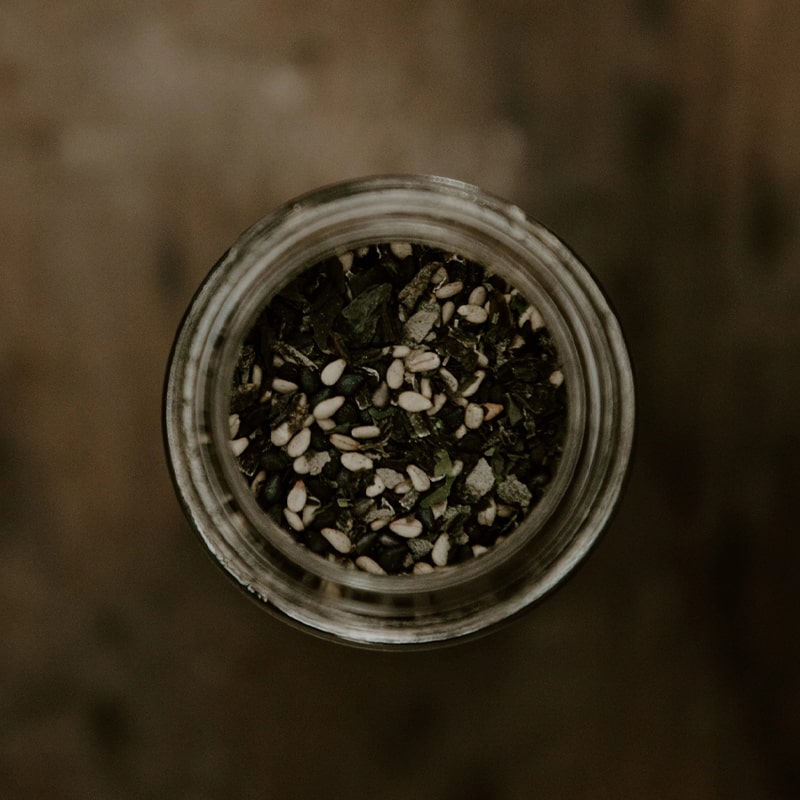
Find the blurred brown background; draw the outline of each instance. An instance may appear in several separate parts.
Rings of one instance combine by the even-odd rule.
[[[799,555],[796,494],[800,471],[800,214],[800,4],[791,0],[627,0],[356,2],[226,0],[0,0],[0,277],[0,796],[7,798],[362,798],[461,800],[543,798],[800,798]],[[174,330],[198,282],[239,232],[283,201],[323,183],[380,172],[430,172],[470,180],[521,205],[561,234],[591,265],[617,305],[637,365],[640,406],[638,458],[620,514],[585,567],[546,604],[491,637],[435,653],[377,654],[325,643],[286,627],[246,600],[204,554],[181,515],[164,466],[159,419],[163,373]]]

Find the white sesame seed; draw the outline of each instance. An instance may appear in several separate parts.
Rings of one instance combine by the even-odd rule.
[[[447,325],[452,318],[456,308],[455,303],[449,300],[442,305],[441,312],[441,321],[443,325]]]
[[[307,414],[303,423],[303,427],[307,428],[312,426],[315,420],[313,414]]]
[[[484,554],[484,553],[488,552],[489,548],[483,545],[478,544],[474,544],[472,547],[473,556],[477,557]]]
[[[388,527],[396,534],[404,538],[416,538],[422,533],[423,527],[420,521],[413,517],[406,517],[392,521]]]
[[[453,433],[454,437],[459,440],[465,436],[467,432],[467,428],[465,424],[462,424],[457,427]]]
[[[274,354],[272,358],[272,363],[274,368],[279,368],[285,364],[283,357],[278,354]]]
[[[318,426],[322,431],[326,432],[330,431],[336,428],[337,426],[336,422],[332,419],[320,419],[316,421]]]
[[[238,414],[231,414],[228,419],[229,427],[229,433],[231,438],[235,438],[240,426],[240,418]]]
[[[471,397],[477,392],[486,374],[484,370],[480,369],[475,371],[472,381],[461,391],[462,397]]]
[[[483,351],[476,351],[477,359],[477,365],[482,368],[486,368],[489,364],[489,359]]]
[[[369,253],[370,249],[368,245],[366,246],[361,246],[355,250],[355,254],[360,258],[366,257]]]
[[[505,504],[497,504],[497,516],[504,518],[510,518],[516,512],[513,506]]]
[[[353,472],[367,470],[371,469],[373,465],[372,459],[362,453],[350,452],[344,452],[340,458],[341,464],[348,470]]]
[[[309,428],[302,428],[291,440],[287,445],[286,452],[291,458],[296,458],[304,454],[310,445],[311,437],[311,432]]]
[[[414,489],[419,492],[424,492],[428,490],[431,484],[430,479],[426,473],[418,466],[414,464],[409,464],[406,469]]]
[[[352,267],[354,256],[353,252],[349,251],[339,255],[338,258],[345,271],[349,271]]]
[[[497,505],[494,498],[490,498],[489,503],[487,507],[478,512],[477,517],[477,521],[479,525],[488,527],[494,524],[497,514]]]
[[[481,324],[487,321],[488,317],[487,311],[481,306],[469,304],[465,304],[458,307],[456,312],[468,322],[475,324]]]
[[[413,486],[410,480],[405,479],[400,482],[396,484],[393,488],[394,493],[400,495],[404,495],[412,491]]]
[[[296,383],[282,378],[277,377],[273,379],[271,386],[273,390],[281,394],[288,394],[297,391],[299,387]]]
[[[335,396],[322,401],[315,406],[312,413],[317,420],[328,419],[334,416],[345,402],[345,396]]]
[[[447,564],[450,548],[450,536],[446,533],[442,533],[437,539],[431,552],[431,559],[436,566],[444,566]]]
[[[397,399],[397,404],[404,410],[414,413],[426,411],[432,407],[431,401],[419,393],[411,391],[405,391],[400,394]]]
[[[412,245],[407,242],[393,242],[388,245],[391,251],[398,259],[402,259],[406,258],[412,254]]]
[[[362,426],[356,426],[351,431],[351,435],[356,439],[366,439],[378,437],[381,433],[380,427],[373,425],[366,425]]]
[[[442,502],[431,505],[431,511],[433,515],[434,519],[438,519],[442,517],[447,509],[447,500],[443,500]]]
[[[346,361],[342,357],[327,364],[320,373],[320,379],[323,385],[328,386],[333,386],[341,377],[346,367]]]
[[[301,455],[293,461],[293,471],[297,474],[304,475],[310,473],[311,469],[309,458],[305,455]]]
[[[271,431],[270,438],[272,444],[278,447],[286,446],[291,439],[293,435],[288,423],[285,421]]]
[[[534,306],[530,305],[521,313],[518,320],[518,324],[520,328],[524,326],[525,322],[529,322],[532,331],[536,331],[544,326],[544,321],[538,309]]]
[[[396,345],[392,350],[392,354],[393,358],[403,359],[408,356],[411,352],[411,348],[406,345]]]
[[[445,393],[437,393],[432,399],[432,407],[426,412],[430,417],[436,414],[443,408],[446,403],[447,399]]]
[[[263,371],[262,367],[258,364],[254,364],[252,368],[251,375],[251,383],[256,386],[260,388],[263,378]]]
[[[405,374],[405,363],[399,358],[395,358],[390,364],[386,372],[386,383],[390,389],[399,389],[403,383]]]
[[[556,370],[549,375],[549,381],[553,386],[558,387],[564,382],[564,376],[562,370]]]
[[[437,369],[441,364],[441,359],[437,353],[430,351],[415,351],[408,356],[405,361],[405,369],[412,373],[424,372]]]
[[[303,523],[306,527],[310,525],[319,507],[316,503],[308,502],[303,508],[301,516]]]
[[[358,557],[355,561],[356,566],[363,571],[371,574],[382,575],[386,574],[385,570],[375,561],[367,556],[363,555]]]
[[[427,562],[423,561],[419,561],[414,565],[413,570],[413,574],[428,574],[434,572],[435,570],[433,566]]]
[[[436,271],[432,275],[430,280],[431,284],[438,285],[446,283],[448,280],[448,273],[443,265],[438,267]]]
[[[346,533],[335,528],[325,527],[320,530],[321,535],[330,543],[332,547],[340,553],[346,554],[353,548],[350,540]]]
[[[447,299],[456,295],[464,289],[462,281],[454,281],[445,284],[439,287],[434,291],[434,295],[439,299]]]
[[[246,437],[241,437],[230,442],[231,451],[235,457],[239,456],[246,450],[250,443],[250,440]]]
[[[468,303],[474,305],[483,306],[487,299],[487,293],[485,288],[482,284],[473,289],[468,298]]]
[[[482,406],[470,402],[465,409],[464,418],[464,423],[467,428],[471,430],[476,430],[482,425],[484,418],[485,412]]]
[[[384,380],[376,389],[371,398],[373,406],[377,408],[383,408],[388,405],[390,398],[390,394],[389,387]]]
[[[450,474],[453,478],[458,477],[462,473],[464,466],[464,462],[460,459],[456,459],[452,461]]]
[[[372,498],[379,496],[386,488],[384,483],[377,474],[370,485],[365,488],[365,496]]]
[[[439,368],[439,375],[444,382],[448,390],[453,393],[458,392],[458,381],[450,371],[444,367]]]
[[[330,443],[339,450],[347,452],[357,451],[360,447],[359,442],[349,436],[339,433],[334,433],[329,436]]]
[[[289,492],[287,496],[287,508],[296,513],[300,513],[306,505],[307,497],[307,491],[305,483],[301,480],[298,480]]]
[[[292,529],[296,531],[303,531],[305,527],[301,518],[297,513],[288,508],[284,508],[283,514],[287,522]]]
[[[422,395],[428,399],[431,400],[433,396],[432,384],[429,377],[424,377],[420,379],[419,386],[419,390]]]
[[[369,526],[372,531],[376,531],[382,529],[388,525],[390,521],[390,518],[381,517],[370,521]]]

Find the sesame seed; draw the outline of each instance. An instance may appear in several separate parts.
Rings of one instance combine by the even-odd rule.
[[[397,403],[403,410],[414,413],[426,411],[432,407],[431,401],[419,393],[412,391],[404,391],[397,397]]]
[[[482,406],[470,402],[465,409],[464,418],[464,424],[468,429],[473,430],[479,429],[484,420],[484,416],[485,412]]]
[[[392,253],[399,259],[404,259],[412,255],[412,245],[407,242],[392,242],[389,246]]]
[[[441,364],[441,360],[438,354],[431,351],[417,351],[410,354],[405,361],[405,369],[412,373],[424,372],[437,369]]]
[[[380,477],[376,475],[372,483],[365,488],[365,496],[372,498],[376,497],[383,493],[386,487]]]
[[[287,496],[287,508],[296,513],[300,513],[306,505],[307,497],[307,490],[304,481],[298,480],[289,492]]]
[[[342,357],[331,362],[324,367],[320,374],[320,379],[323,385],[328,386],[334,386],[341,377],[346,367],[346,361]]]
[[[311,437],[311,432],[309,428],[302,428],[291,440],[287,445],[286,452],[291,458],[296,458],[304,454],[310,445]]]
[[[458,307],[456,312],[468,322],[475,324],[481,324],[486,322],[488,318],[488,312],[481,306],[469,304],[465,304]]]
[[[424,492],[428,490],[431,484],[430,479],[426,473],[418,466],[414,464],[409,464],[406,469],[414,489],[419,492]]]
[[[462,397],[470,397],[476,393],[485,377],[486,374],[484,370],[480,369],[474,373],[472,381],[461,391]]]
[[[447,299],[456,295],[462,291],[464,287],[462,281],[452,281],[454,282],[447,283],[439,287],[434,291],[434,295],[439,299]]]
[[[371,398],[373,406],[377,408],[384,408],[389,404],[390,398],[390,392],[387,384],[384,380],[376,389]]]
[[[446,533],[442,533],[435,541],[431,554],[431,559],[436,566],[445,566],[448,560],[450,548],[450,536]]]
[[[472,305],[483,306],[487,299],[487,293],[485,288],[482,284],[473,289],[468,298],[468,303]]]
[[[403,384],[406,368],[402,359],[395,358],[391,363],[387,369],[386,376],[386,383],[390,389],[399,389]]]
[[[351,431],[351,435],[357,439],[366,439],[378,437],[381,433],[380,427],[373,425],[355,426]]]
[[[406,517],[392,521],[389,526],[390,530],[399,536],[406,538],[414,538],[420,535],[423,529],[422,523],[414,517]]]
[[[293,434],[289,426],[288,422],[284,421],[271,431],[270,437],[271,443],[278,447],[282,447],[288,444],[291,439]]]
[[[322,401],[315,406],[312,413],[317,420],[328,419],[334,416],[345,402],[345,396],[335,396]]]
[[[442,305],[441,314],[441,320],[443,325],[447,325],[452,318],[456,308],[454,301],[447,301]]]
[[[372,459],[362,453],[350,452],[343,452],[340,458],[341,464],[347,469],[354,472],[368,470],[373,467],[373,463]]]
[[[338,529],[329,527],[325,527],[320,530],[321,535],[330,543],[332,547],[340,553],[345,554],[351,551],[352,547],[352,543],[346,533]]]
[[[273,390],[281,394],[288,394],[297,391],[299,387],[297,384],[291,381],[277,377],[272,380],[271,386]]]
[[[358,557],[355,561],[356,566],[363,571],[371,574],[382,575],[386,574],[385,570],[375,561],[366,555],[363,555]]]
[[[360,444],[353,437],[338,433],[334,433],[329,436],[330,443],[339,450],[347,452],[357,451],[360,447]]]
[[[246,437],[241,437],[230,442],[230,446],[234,456],[237,457],[240,455],[246,450],[250,443],[250,440]]]
[[[296,531],[303,531],[305,527],[301,518],[297,513],[286,507],[283,511],[284,517],[292,529]]]

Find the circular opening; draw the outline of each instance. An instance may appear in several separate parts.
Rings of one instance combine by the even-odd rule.
[[[588,552],[616,506],[629,459],[633,429],[633,388],[627,355],[619,328],[600,290],[574,255],[546,229],[525,219],[517,209],[456,181],[412,177],[369,179],[324,189],[287,205],[247,231],[208,276],[187,313],[175,342],[165,393],[165,435],[174,481],[185,511],[206,545],[232,577],[282,616],[318,632],[354,643],[383,646],[435,642],[462,637],[488,628],[528,606],[554,588]],[[568,425],[561,462],[541,501],[507,540],[475,560],[427,575],[385,576],[346,570],[306,551],[266,516],[247,489],[230,450],[227,415],[231,383],[239,347],[264,304],[296,274],[325,258],[375,241],[413,241],[458,253],[500,274],[540,310],[560,354],[567,390]]]
[[[497,561],[513,557],[523,543],[520,539],[534,535],[557,506],[569,482],[580,447],[584,401],[575,346],[566,322],[551,298],[537,287],[537,308],[544,308],[545,327],[558,331],[553,337],[562,340],[555,346],[558,353],[565,351],[564,364],[552,364],[552,369],[561,368],[569,375],[564,385],[568,394],[564,452],[541,498],[532,504],[530,511],[518,517],[516,526],[507,532],[507,538],[476,558],[462,563],[439,568],[432,574],[374,576],[343,569],[302,547],[299,553],[296,537],[270,519],[255,499],[242,476],[236,458],[229,452],[226,408],[221,402],[217,410],[215,432],[225,471],[233,491],[244,512],[258,530],[289,558],[296,560],[308,570],[330,580],[338,580],[346,584],[367,586],[375,578],[388,591],[407,591],[410,587],[399,582],[423,579],[431,586],[462,581],[470,577],[470,571],[483,572]],[[221,369],[214,374],[218,384],[213,394],[221,397],[230,386],[237,357],[245,335],[250,332],[268,300],[251,291],[247,293],[253,300],[252,308],[247,309],[248,316],[241,326],[245,333],[238,337],[228,336]],[[491,263],[491,271],[501,276],[516,290],[520,266],[496,253]],[[468,456],[460,448],[457,438],[436,437],[450,448],[452,458]],[[345,252],[351,252],[385,239],[380,235],[369,239],[355,238]],[[439,251],[449,252],[447,237],[420,243]],[[312,259],[312,270],[322,261],[337,254],[328,248]],[[302,262],[296,269],[287,269],[287,275],[292,278],[310,268]],[[467,241],[470,252],[459,254],[475,260]],[[270,270],[270,266],[261,264],[254,268]],[[528,442],[531,447],[538,441],[531,438]],[[246,311],[240,307],[244,321]],[[389,360],[385,351],[381,359]],[[496,425],[504,425],[501,417]],[[394,582],[394,586],[386,583],[387,579]]]

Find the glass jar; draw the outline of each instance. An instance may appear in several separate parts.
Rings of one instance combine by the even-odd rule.
[[[193,299],[180,326],[169,362],[164,401],[164,428],[167,454],[176,490],[188,519],[212,555],[235,581],[274,614],[319,634],[357,645],[385,648],[446,643],[485,631],[522,611],[554,589],[585,557],[608,522],[620,496],[631,453],[634,430],[634,392],[631,367],[620,327],[599,287],[575,255],[553,233],[525,217],[522,211],[467,184],[435,176],[372,177],[323,188],[289,203],[247,230],[210,272]],[[542,499],[505,541],[466,563],[427,574],[390,576],[345,569],[303,548],[263,512],[241,476],[229,443],[228,412],[233,374],[242,342],[269,299],[299,272],[328,257],[380,241],[412,241],[457,253],[491,268],[519,290],[540,311],[560,353],[567,392],[567,426],[561,462]]]

